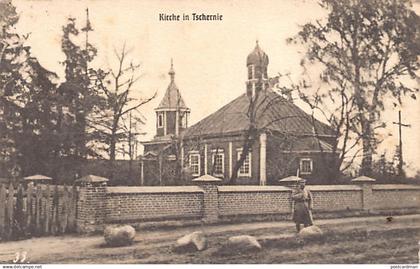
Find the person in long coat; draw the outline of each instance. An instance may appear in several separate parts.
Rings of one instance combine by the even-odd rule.
[[[292,193],[292,199],[294,203],[293,217],[292,218],[296,225],[297,232],[299,232],[301,228],[301,223],[306,227],[313,225],[312,213],[313,203],[312,193],[305,187],[306,180],[302,179],[297,182],[298,183],[296,187]]]

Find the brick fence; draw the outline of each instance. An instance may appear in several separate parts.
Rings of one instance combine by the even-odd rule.
[[[178,220],[185,221],[195,220],[207,223],[240,219],[249,220],[270,217],[289,219],[292,211],[291,188],[280,186],[220,186],[210,183],[197,186],[155,187],[109,187],[104,184],[92,184],[81,187],[78,204],[77,224],[79,232],[89,232],[102,229],[106,224],[121,223],[140,223]],[[383,185],[368,183],[362,183],[355,185],[307,185],[313,194],[314,202],[314,208],[313,212],[315,217],[329,217],[352,216],[375,214],[394,214],[420,211],[420,186],[410,185]]]

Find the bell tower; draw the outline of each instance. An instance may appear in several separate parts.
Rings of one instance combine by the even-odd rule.
[[[170,69],[168,73],[170,77],[170,82],[168,86],[164,96],[159,105],[155,110],[156,114],[156,137],[161,137],[178,136],[182,130],[188,127],[188,120],[190,109],[186,105],[182,97],[178,88],[175,83],[175,73],[173,65],[173,61],[171,58],[171,65]]]
[[[269,61],[267,54],[261,49],[257,39],[256,45],[253,51],[248,55],[247,59],[246,64],[248,71],[248,78],[246,82],[246,91],[249,98],[254,98],[256,94],[267,88],[268,88],[269,82],[267,72],[267,68]]]

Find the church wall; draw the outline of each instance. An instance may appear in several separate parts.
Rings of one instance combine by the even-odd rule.
[[[246,177],[240,176],[238,173],[238,177],[236,181],[236,184],[241,185],[259,185],[260,183],[259,175],[260,163],[260,155],[259,148],[260,150],[260,145],[259,141],[255,141],[253,146],[251,150],[251,177]],[[237,161],[237,149],[244,147],[243,146],[243,142],[241,141],[237,141],[239,142],[233,143],[233,154],[234,156],[232,165],[233,167],[236,165]]]
[[[224,152],[224,173],[223,178],[227,178],[228,174],[228,156],[229,150],[228,145],[228,141],[213,139],[207,140],[201,139],[199,140],[192,140],[184,143],[184,147],[185,161],[184,165],[187,166],[189,165],[189,159],[188,157],[191,151],[197,151],[200,155],[200,175],[204,175],[206,170],[205,169],[205,164],[206,160],[205,153],[205,146],[207,143],[207,174],[211,174],[212,166],[211,161],[212,163],[212,151],[216,150],[220,153]]]
[[[283,152],[284,148],[278,140],[272,139],[268,135],[267,144],[266,169],[267,169],[267,185],[277,185],[279,180],[287,176],[296,175],[298,169],[300,165],[300,158],[309,158],[312,160],[313,170],[311,174],[306,174],[300,173],[300,177],[308,179],[310,184],[322,184],[329,183],[327,178],[328,166],[331,155],[326,156],[321,153],[303,153]],[[194,151],[200,153],[200,175],[205,175],[205,145],[207,145],[207,174],[212,174],[212,155],[213,151],[223,152],[224,156],[224,166],[223,183],[228,183],[230,176],[230,168],[232,171],[237,161],[237,149],[242,148],[243,142],[240,136],[229,136],[224,137],[189,140],[184,140],[184,167],[189,167],[189,152]],[[236,182],[237,185],[260,185],[260,145],[259,141],[255,141],[251,153],[251,176],[242,177],[238,175]],[[145,181],[155,182],[158,178],[158,166],[151,164],[145,164]],[[151,145],[145,145],[145,152],[150,151],[158,151],[168,144],[155,144]],[[176,181],[169,173],[165,178],[166,185]],[[230,141],[232,144],[232,169],[230,166],[229,145]],[[157,185],[152,182],[145,185]],[[191,179],[198,176],[193,176]]]
[[[212,157],[213,151],[222,152],[224,153],[224,168],[223,183],[228,183],[230,176],[230,168],[232,171],[237,161],[237,149],[242,148],[243,142],[239,136],[229,136],[231,137],[215,138],[209,138],[205,139],[188,141],[184,142],[185,165],[189,166],[188,157],[189,151],[198,151],[200,155],[200,174],[204,176],[205,170],[205,146],[207,143],[207,174],[212,174]],[[259,184],[259,141],[256,141],[253,146],[251,156],[251,177],[244,177],[238,176],[236,184],[241,184],[254,185]],[[232,142],[232,169],[230,166],[229,143]]]
[[[269,137],[267,140],[267,184],[279,184],[277,181],[288,176],[296,175],[297,171],[300,167],[300,160],[303,158],[311,158],[313,167],[312,173],[306,174],[300,172],[299,176],[308,180],[308,184],[323,184],[328,183],[328,166],[333,157],[332,153],[310,152],[284,152],[284,146],[276,140]]]

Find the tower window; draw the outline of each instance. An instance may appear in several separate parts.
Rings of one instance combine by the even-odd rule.
[[[254,78],[259,79],[263,78],[262,77],[262,69],[261,71],[262,67],[260,66],[256,66],[254,73],[255,73]]]
[[[163,126],[164,119],[162,118],[164,117],[163,113],[159,113],[158,115],[157,126],[158,128],[162,128]]]
[[[254,70],[254,66],[253,65],[249,65],[248,68],[248,79],[252,79],[253,77]]]
[[[180,119],[181,124],[181,128],[187,128],[187,115],[189,115],[185,112],[186,113],[181,114]]]
[[[313,162],[311,158],[303,158],[301,159],[300,160],[300,165],[299,169],[301,174],[311,174],[313,170]]]

